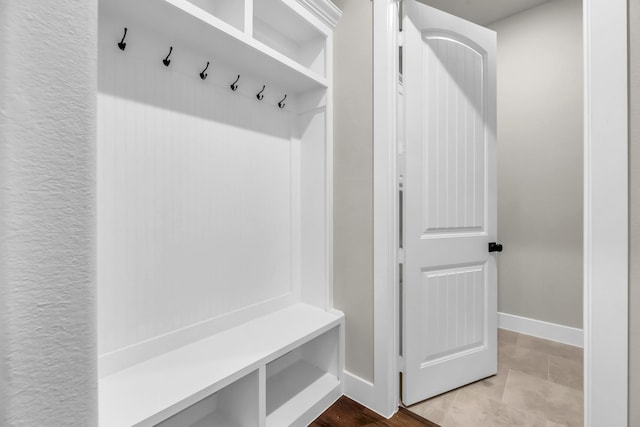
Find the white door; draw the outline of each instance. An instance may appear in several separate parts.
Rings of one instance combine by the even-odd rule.
[[[408,405],[497,373],[497,279],[495,254],[488,251],[489,242],[495,242],[497,221],[496,142],[496,33],[412,0],[404,0],[403,88],[405,167],[403,180],[404,194],[404,219],[403,234],[404,256],[402,293],[403,311],[403,358],[402,401]]]

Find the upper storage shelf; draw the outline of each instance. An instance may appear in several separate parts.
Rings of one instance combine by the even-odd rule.
[[[247,2],[243,0],[188,0],[193,4],[208,13],[211,14],[225,22],[242,31],[246,31],[247,27],[248,27],[246,18],[246,6]]]
[[[237,69],[239,74],[251,74],[293,93],[328,87],[324,73],[324,54],[326,39],[321,33],[280,0],[256,0],[256,7],[275,6],[284,14],[277,24],[271,16],[261,28],[284,28],[290,25],[287,19],[292,19],[293,30],[273,30],[259,41],[249,35],[248,24],[251,20],[246,16],[245,1],[183,0],[105,0],[100,2],[100,13],[112,14],[123,19],[123,27],[132,22],[143,23],[173,44],[184,43],[211,57]],[[296,38],[305,33],[304,39]],[[265,33],[258,30],[259,35]],[[294,39],[298,41],[295,47]]]
[[[253,37],[316,73],[322,76],[326,76],[325,61],[327,35],[308,22],[293,9],[297,5],[285,0],[255,0],[253,8]]]

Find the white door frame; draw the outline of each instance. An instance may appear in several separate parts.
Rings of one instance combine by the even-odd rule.
[[[627,426],[628,392],[628,184],[627,0],[583,0],[584,65],[584,323],[585,427],[608,425],[614,427]],[[373,0],[374,132],[374,375],[373,394],[366,399],[377,412],[389,416],[394,413],[399,403],[398,310],[396,249],[397,241],[395,138],[396,134],[397,16],[397,0]]]

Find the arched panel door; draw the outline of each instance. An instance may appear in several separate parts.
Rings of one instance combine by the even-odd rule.
[[[403,268],[403,372],[402,399],[405,404],[411,404],[495,374],[497,370],[497,275],[495,254],[488,252],[489,243],[496,241],[497,221],[496,136],[496,33],[412,0],[405,0],[403,24],[404,39],[403,60],[405,160],[404,193],[404,241],[405,258]]]

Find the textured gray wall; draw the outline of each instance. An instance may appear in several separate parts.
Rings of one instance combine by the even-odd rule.
[[[580,0],[554,0],[490,25],[498,34],[498,239],[506,246],[499,258],[499,311],[525,317],[582,329],[583,124],[583,80],[582,5]]]
[[[97,51],[97,1],[76,1],[50,2],[15,0],[1,0],[0,8],[0,426],[97,426],[96,316],[95,303],[95,146]]]
[[[629,345],[629,426],[640,426],[640,0],[629,0],[629,35],[630,47],[629,51],[630,75],[630,144],[629,148],[630,198],[630,211],[629,215],[630,223],[630,255],[629,264],[630,268]]]
[[[333,0],[343,13],[334,34],[334,98],[335,102],[334,127],[334,305],[346,314],[346,370],[369,381],[373,381],[373,159],[372,116],[373,112],[372,73],[372,4],[370,0]]]

